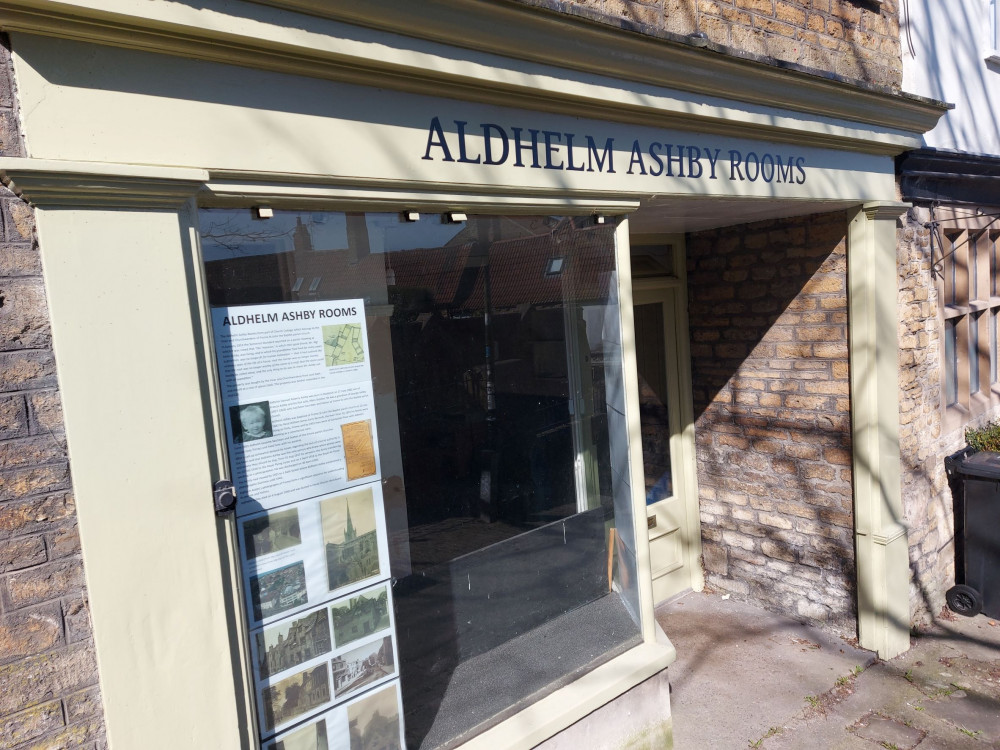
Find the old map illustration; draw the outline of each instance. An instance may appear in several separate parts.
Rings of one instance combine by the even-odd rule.
[[[361,325],[356,323],[326,326],[322,328],[326,362],[327,367],[356,364],[364,362],[365,357]]]

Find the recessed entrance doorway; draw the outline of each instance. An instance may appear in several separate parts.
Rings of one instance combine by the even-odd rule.
[[[633,286],[633,313],[638,380],[644,478],[654,601],[659,603],[690,589],[700,590],[703,586],[701,562],[701,540],[694,453],[694,433],[689,356],[683,236],[665,238],[633,237],[631,251]]]

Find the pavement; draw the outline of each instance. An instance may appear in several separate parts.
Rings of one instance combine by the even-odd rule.
[[[1000,750],[1000,623],[983,615],[968,619],[944,611],[932,627],[911,638],[911,649],[897,658],[881,662],[876,655],[830,633],[716,594],[690,593],[658,607],[657,619],[677,649],[678,659],[668,670],[675,750],[915,750]]]

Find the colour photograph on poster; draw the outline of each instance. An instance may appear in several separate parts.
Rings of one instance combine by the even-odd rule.
[[[402,710],[398,680],[393,680],[388,684],[362,694],[346,703],[337,706],[305,724],[278,735],[264,746],[267,750],[400,750],[404,747],[403,735]]]
[[[267,625],[371,585],[388,576],[388,541],[386,535],[381,483],[374,482],[357,488],[301,501],[292,505],[238,518],[238,535],[250,626]]]
[[[254,618],[258,621],[304,605],[308,602],[308,597],[304,565],[300,561],[259,575],[250,575],[249,593],[252,603]]]
[[[393,634],[393,620],[391,592],[385,582],[377,585],[278,619],[271,624],[251,631],[252,662],[255,682],[259,688],[265,687],[307,667],[315,666],[356,647],[359,642]]]
[[[301,664],[289,670],[264,677],[256,686],[260,716],[261,731],[266,735],[280,731],[331,707],[342,704],[381,685],[398,678],[398,657],[394,636],[390,632],[324,655],[317,661]],[[272,633],[264,635],[265,642],[271,636],[271,645],[266,652],[265,660],[275,654],[274,646],[283,644],[284,632]],[[284,655],[294,662],[302,656],[291,649]],[[315,624],[310,615],[294,620],[299,623]],[[310,648],[316,645],[314,639],[321,635],[313,632],[308,639]],[[259,665],[261,654],[259,639],[254,657]],[[294,626],[286,632],[295,637]]]
[[[387,587],[383,586],[360,593],[341,604],[334,603],[330,608],[335,642],[338,647],[344,646],[354,641],[390,627],[390,603]]]
[[[393,640],[390,635],[358,646],[333,658],[331,664],[335,694],[338,700],[354,693],[374,683],[381,681],[396,674],[396,666]]]

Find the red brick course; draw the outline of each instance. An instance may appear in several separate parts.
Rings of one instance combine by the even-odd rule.
[[[32,209],[5,188],[0,188],[0,501],[0,747],[15,750],[80,747],[93,750],[106,747],[102,707],[65,438],[45,294]],[[0,156],[24,156],[17,130],[9,52],[4,38],[0,56]]]

